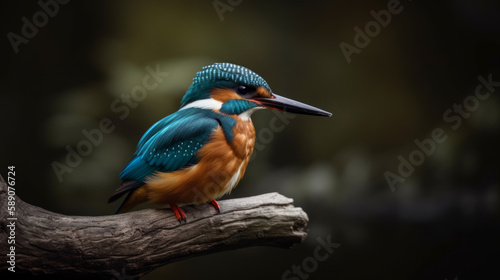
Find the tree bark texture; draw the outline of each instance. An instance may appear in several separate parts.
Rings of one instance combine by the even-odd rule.
[[[307,214],[300,208],[293,207],[293,200],[276,193],[270,193],[252,197],[219,201],[222,213],[218,214],[210,204],[182,206],[188,218],[187,223],[179,223],[170,209],[148,209],[116,215],[98,216],[67,216],[51,212],[24,202],[15,196],[15,213],[8,212],[8,186],[0,175],[0,247],[0,253],[4,258],[0,265],[1,273],[19,277],[23,274],[43,275],[52,279],[127,279],[134,279],[144,275],[158,267],[175,261],[206,254],[245,247],[261,245],[288,248],[303,241],[306,236]],[[11,246],[15,246],[15,273],[8,271],[8,263]],[[5,242],[14,234],[15,245]],[[15,225],[13,233],[12,221]]]

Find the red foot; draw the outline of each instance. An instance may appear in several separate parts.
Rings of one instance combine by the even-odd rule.
[[[211,200],[210,202],[214,207],[217,211],[219,214],[220,212],[220,207],[216,200]]]
[[[187,221],[187,219],[185,214],[182,209],[178,206],[174,204],[170,204],[170,207],[175,214],[178,221],[181,223],[183,219],[186,223]]]

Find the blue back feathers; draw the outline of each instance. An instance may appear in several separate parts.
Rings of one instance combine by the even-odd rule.
[[[210,97],[210,91],[215,88],[226,88],[233,87],[237,85],[247,85],[257,87],[263,87],[270,92],[272,92],[267,82],[260,76],[247,68],[237,65],[229,63],[216,63],[211,65],[203,67],[202,70],[197,73],[192,84],[184,96],[181,102],[181,107],[182,107],[196,100],[205,99]]]
[[[219,114],[210,110],[195,108],[188,108],[174,113],[159,121],[148,130],[143,136],[139,142],[136,152],[131,160],[120,174],[121,180],[128,180],[145,181],[146,177],[151,175],[156,171],[165,172],[178,170],[187,166],[192,165],[197,163],[196,152],[208,141],[213,130],[221,126],[227,140],[231,142],[234,137],[232,132],[232,128],[236,122],[233,118]]]

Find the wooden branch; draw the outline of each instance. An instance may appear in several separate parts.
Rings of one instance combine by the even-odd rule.
[[[15,197],[15,268],[15,274],[27,273],[48,276],[52,279],[60,278],[69,279],[134,279],[129,276],[140,277],[160,266],[176,261],[196,256],[245,247],[262,245],[288,248],[303,241],[306,236],[307,214],[300,208],[293,207],[293,200],[276,193],[271,193],[252,197],[220,201],[221,213],[217,215],[215,209],[209,204],[182,207],[188,218],[188,222],[180,225],[171,209],[149,209],[122,214],[95,217],[75,216],[67,216],[51,212],[26,203]],[[12,233],[8,227],[10,214],[7,210],[7,185],[0,175],[0,224],[2,228],[0,232],[0,254],[4,256],[12,249],[5,241]],[[8,273],[9,263],[1,260],[0,265],[3,274]]]

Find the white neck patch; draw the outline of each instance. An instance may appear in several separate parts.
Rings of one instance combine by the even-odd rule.
[[[240,114],[239,113],[239,117],[243,120],[247,121],[251,119],[251,114],[255,111],[259,109],[266,109],[263,107],[254,107],[247,110]]]
[[[222,106],[223,103],[212,98],[207,98],[209,99],[204,99],[195,101],[188,104],[181,108],[180,110],[191,108],[209,109],[214,110],[220,110]]]

